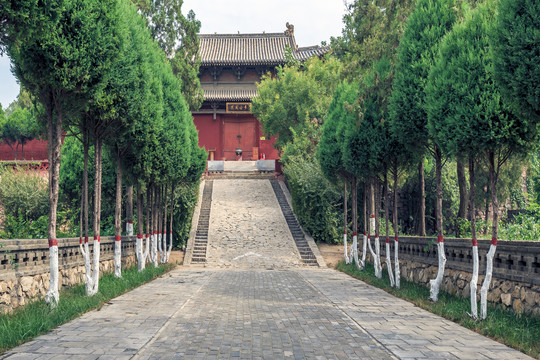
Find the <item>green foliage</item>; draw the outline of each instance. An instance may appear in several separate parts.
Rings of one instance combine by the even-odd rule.
[[[532,132],[537,132],[540,119],[540,84],[538,80],[540,76],[540,54],[538,50],[540,43],[540,3],[535,0],[501,0],[498,4],[498,10],[493,29],[490,35],[493,48],[494,74],[504,100],[511,108],[514,113],[522,118]]]
[[[19,145],[24,146],[29,141],[40,135],[41,128],[36,118],[31,111],[25,108],[16,108],[13,112],[2,121],[1,115],[0,118],[0,140],[4,140],[11,148],[14,152],[15,159],[17,160],[18,156],[18,149]],[[21,158],[24,159],[24,155],[21,151]]]
[[[301,157],[292,158],[284,169],[284,173],[291,193],[293,208],[303,228],[318,242],[337,243],[342,242],[341,232],[339,229],[341,221],[341,193],[339,189],[325,178],[318,162],[313,156],[305,158]]]
[[[418,0],[414,9],[407,22],[397,53],[397,68],[390,101],[391,132],[400,145],[419,157],[423,155],[428,144],[427,114],[425,108],[426,103],[424,89],[433,60],[438,50],[438,45],[442,37],[451,29],[457,18],[454,0]]]
[[[511,309],[507,309],[499,304],[488,303],[488,317],[482,321],[473,320],[468,314],[470,310],[470,299],[441,291],[437,302],[429,301],[429,288],[402,278],[400,290],[390,286],[386,268],[383,269],[383,275],[381,279],[375,277],[373,265],[368,263],[365,269],[360,272],[353,264],[347,265],[342,261],[337,265],[337,269],[365,282],[380,288],[390,294],[408,301],[419,307],[436,314],[483,335],[487,336],[534,357],[540,356],[540,344],[538,340],[540,333],[540,317],[532,314],[517,314]]]
[[[195,207],[197,203],[199,191],[199,182],[194,182],[192,183],[185,183],[180,185],[175,188],[175,201],[173,219],[173,235],[174,247],[180,247],[184,244],[186,244],[190,234],[192,218]]]
[[[19,217],[24,220],[35,220],[48,213],[48,182],[46,177],[36,172],[31,171],[15,170],[7,169],[1,172],[0,188],[0,200],[6,216]]]
[[[276,76],[264,75],[258,86],[258,96],[254,98],[252,110],[254,114],[260,121],[263,127],[263,131],[268,137],[277,136],[275,148],[282,150],[286,143],[291,142],[293,138],[292,128],[296,133],[300,133],[313,122],[318,123],[324,122],[333,93],[338,83],[341,69],[339,61],[331,56],[320,59],[315,57],[304,62],[300,67],[292,66],[278,67]]]
[[[327,118],[323,126],[321,140],[319,146],[318,158],[324,175],[331,181],[335,181],[338,175],[347,176],[349,173],[345,167],[344,160],[344,153],[348,152],[344,147],[344,134],[347,130],[356,126],[356,114],[353,106],[356,102],[358,97],[358,84],[348,84],[346,82],[338,86],[333,96],[332,102],[329,107]]]
[[[60,300],[56,307],[52,308],[42,300],[36,300],[23,307],[18,308],[13,314],[0,314],[0,352],[4,352],[25,342],[39,335],[44,334],[61,325],[72,320],[93,309],[99,308],[111,299],[158,277],[174,267],[168,264],[157,267],[148,267],[140,273],[136,266],[122,271],[122,278],[116,278],[113,273],[104,274],[100,280],[99,291],[95,296],[87,297],[84,284],[75,286],[61,291]]]
[[[185,17],[181,11],[183,0],[162,1],[150,0],[132,0],[146,18],[152,37],[167,56],[173,71],[180,81],[181,87],[181,93],[185,98],[191,110],[196,110],[201,106],[203,99],[203,94],[198,76],[200,64],[200,57],[198,53],[199,45],[198,35],[201,25],[200,21],[195,18],[195,14],[191,9]]]

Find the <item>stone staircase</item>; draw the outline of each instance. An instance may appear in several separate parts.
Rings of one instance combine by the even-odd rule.
[[[204,185],[201,207],[197,227],[191,261],[194,264],[204,264],[206,261],[206,256],[208,240],[208,236],[210,216],[212,197],[213,181],[207,180]]]
[[[307,265],[314,266],[318,266],[317,260],[311,249],[299,224],[297,219],[288,203],[281,187],[277,180],[270,180],[271,184],[277,199],[287,223],[301,257],[302,262]]]

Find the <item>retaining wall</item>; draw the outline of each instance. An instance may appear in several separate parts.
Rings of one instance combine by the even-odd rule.
[[[22,305],[35,298],[43,297],[49,288],[49,248],[47,239],[39,239],[37,240],[0,240],[4,245],[0,250],[0,312],[10,311]],[[75,285],[83,282],[85,275],[84,261],[80,251],[78,238],[58,239],[59,257],[59,288]],[[100,273],[114,271],[114,237],[102,237],[100,249]],[[126,237],[122,237],[122,266],[131,266],[136,262],[135,255],[136,236]]]
[[[493,264],[493,277],[488,295],[488,300],[497,303],[502,303],[507,307],[511,307],[517,312],[527,311],[540,315],[540,242],[510,241],[503,241],[499,240]],[[401,275],[408,280],[429,286],[429,280],[436,277],[438,262],[436,239],[428,237],[412,237],[404,236],[399,238],[399,251]],[[472,276],[472,252],[471,239],[465,239],[445,238],[445,252],[447,260],[442,288],[448,292],[466,297],[470,297],[470,280]],[[490,240],[478,240],[478,247],[480,264],[479,268],[478,299],[481,285],[485,275],[486,263],[486,257],[490,244]],[[381,237],[381,261],[384,267],[385,247],[385,239]],[[394,242],[392,238],[391,243],[392,261]]]

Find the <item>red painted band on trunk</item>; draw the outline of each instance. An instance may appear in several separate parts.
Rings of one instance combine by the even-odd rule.
[[[437,240],[437,242],[442,243],[444,242],[443,236],[442,235],[438,235]]]
[[[83,238],[81,236],[80,238],[80,244],[84,243],[83,242]]]
[[[85,237],[85,243],[88,243],[89,239],[88,237]]]
[[[356,237],[357,236],[357,232],[354,232],[353,235],[353,237]]]
[[[492,238],[491,243],[492,245],[497,246],[497,238]]]
[[[375,235],[375,238],[379,238],[379,234],[377,232]]]
[[[141,234],[137,234],[137,238],[140,239],[144,238],[143,237],[143,235]]]
[[[150,237],[149,236],[148,232],[146,235],[146,238]]]
[[[172,231],[168,232],[171,234],[174,232]]]
[[[370,215],[370,218],[375,218],[375,215]]]
[[[390,243],[390,241],[388,237],[386,239],[386,243]]]
[[[127,220],[127,223],[132,224],[133,224],[133,220]]]
[[[362,234],[365,236],[367,236],[367,233],[365,232]]]
[[[475,239],[472,239],[472,246],[477,246],[478,245],[476,237]]]
[[[58,246],[58,244],[57,239],[52,239],[48,241],[49,245],[49,247]]]
[[[398,242],[398,236],[395,236],[394,238],[395,242]]]
[[[344,231],[344,235],[347,235],[347,231]]]
[[[121,241],[121,236],[115,236],[115,241]]]

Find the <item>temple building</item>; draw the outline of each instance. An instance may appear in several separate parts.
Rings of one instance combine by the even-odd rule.
[[[308,47],[297,47],[294,35],[294,26],[287,23],[287,31],[280,33],[239,34],[199,34],[201,63],[199,76],[205,97],[201,108],[193,114],[195,124],[199,132],[199,145],[205,147],[209,154],[208,160],[243,160],[276,159],[280,156],[273,146],[273,139],[266,138],[262,131],[261,125],[251,112],[251,101],[257,94],[256,84],[265,73],[275,74],[276,66],[285,64],[286,48],[290,47],[292,56],[299,61],[303,61],[313,56],[322,56],[328,51],[327,47],[312,46]]]

